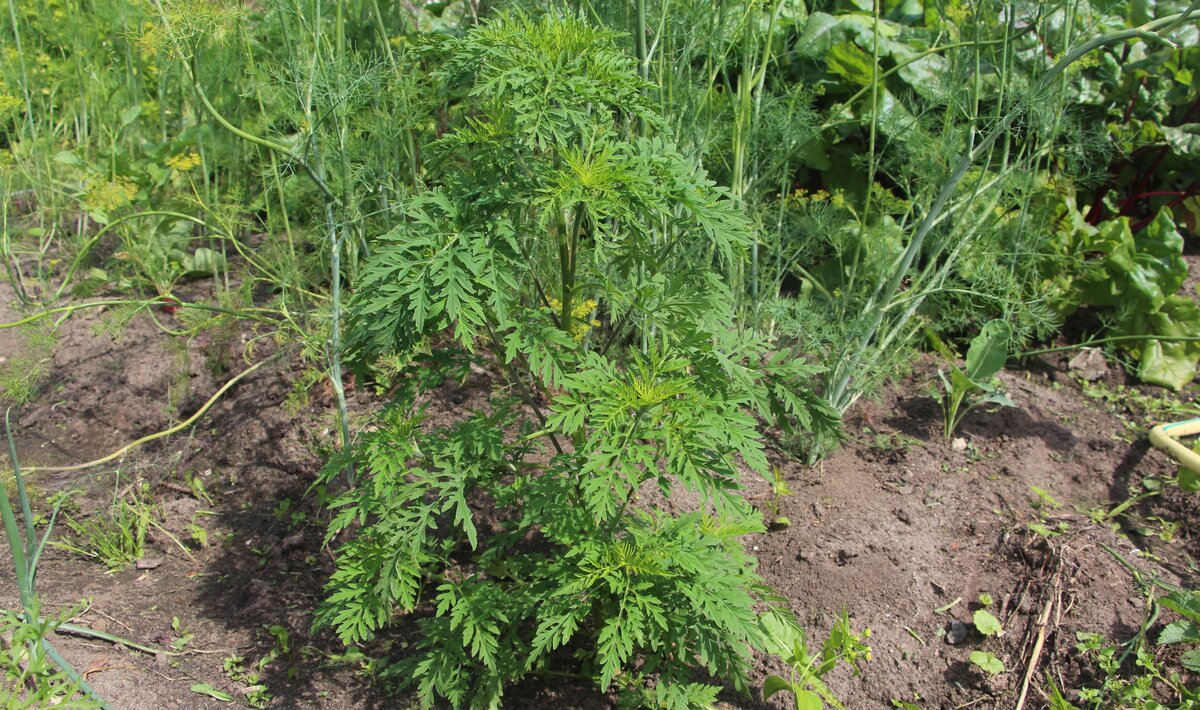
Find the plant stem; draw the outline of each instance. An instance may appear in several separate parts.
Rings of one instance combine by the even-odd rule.
[[[159,298],[146,300],[119,299],[87,302],[58,307],[42,311],[17,321],[0,323],[0,330],[19,327],[59,313],[68,314],[89,308],[99,308],[117,306],[135,305],[141,308],[166,305],[183,308],[219,313],[243,319],[266,323],[277,323],[277,320],[253,314],[247,311],[256,311],[270,313],[276,312],[269,309],[252,309],[234,310],[203,304],[171,300],[169,302]]]
[[[1030,350],[1014,354],[1010,357],[1016,359],[1022,359],[1038,355],[1070,351],[1109,343],[1135,341],[1156,341],[1168,343],[1185,343],[1200,342],[1200,336],[1137,335],[1126,335],[1122,336],[1113,336],[1086,341],[1081,343],[1063,346]]]
[[[54,466],[28,467],[27,472],[64,472],[81,470],[106,463],[122,456],[145,443],[174,434],[187,428],[200,418],[231,388],[266,364],[278,358],[284,351],[280,352],[251,366],[229,380],[219,389],[189,418],[172,427],[140,438],[99,459],[80,464],[68,466]]]

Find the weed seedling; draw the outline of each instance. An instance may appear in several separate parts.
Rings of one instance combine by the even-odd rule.
[[[1012,336],[1011,328],[1005,321],[993,320],[985,324],[978,335],[970,343],[964,368],[960,368],[951,361],[949,377],[939,369],[939,375],[944,389],[941,398],[944,420],[944,436],[949,440],[969,411],[980,406],[995,405],[1002,407],[1014,407],[1011,400],[997,388],[995,378],[1005,364]],[[945,356],[950,357],[949,351],[935,335],[933,343]]]
[[[194,639],[194,635],[188,629],[184,628],[178,617],[172,617],[171,627],[175,634],[176,638],[172,641],[171,646],[175,651],[181,651]]]
[[[1006,670],[1004,664],[995,654],[986,651],[976,650],[971,653],[969,657],[972,664],[988,675],[997,675],[1002,673]]]
[[[109,508],[83,520],[72,516],[65,516],[66,525],[74,534],[77,542],[55,541],[51,543],[63,549],[100,561],[113,572],[143,557],[147,532],[157,516],[156,508],[150,497],[148,484],[143,483],[130,487],[127,493],[118,496]]]
[[[845,663],[852,667],[856,676],[860,671],[859,662],[872,660],[872,651],[865,641],[871,634],[871,629],[865,629],[860,635],[852,631],[848,615],[843,612],[835,622],[819,654],[810,654],[804,632],[794,621],[783,615],[769,613],[763,616],[760,622],[767,639],[769,652],[789,666],[791,673],[789,679],[770,674],[765,681],[762,692],[764,702],[783,690],[792,693],[796,710],[824,707],[826,703],[839,710],[844,707],[822,679],[839,664]]]
[[[790,519],[780,514],[783,497],[792,495],[792,491],[783,477],[781,469],[777,466],[772,468],[771,489],[771,497],[766,506],[769,518],[768,528],[777,530],[789,527],[791,523]]]

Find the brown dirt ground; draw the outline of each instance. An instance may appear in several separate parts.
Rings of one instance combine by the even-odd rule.
[[[1131,576],[1104,546],[1171,582],[1195,584],[1188,571],[1197,554],[1196,501],[1174,489],[1131,507],[1118,531],[1084,514],[1124,502],[1146,477],[1174,475],[1167,457],[1148,448],[1136,399],[1090,397],[1068,371],[1066,354],[1043,357],[1002,377],[1017,408],[969,415],[960,433],[965,447],[942,439],[940,410],[926,392],[937,378],[931,361],[920,360],[911,376],[876,401],[859,404],[846,424],[850,438],[845,447],[811,470],[776,449],[772,454],[794,493],[780,502],[791,526],[750,539],[766,579],[787,597],[814,639],[822,639],[836,613],[847,611],[859,629],[869,627],[874,658],[857,677],[840,668],[829,680],[848,708],[888,708],[895,697],[925,708],[1012,708],[1031,655],[1039,615],[1049,608],[1046,638],[1028,708],[1042,707],[1046,673],[1068,687],[1091,672],[1074,651],[1075,631],[1099,631],[1118,641],[1131,637],[1142,623],[1144,598]],[[372,682],[364,661],[349,656],[331,634],[310,634],[311,617],[333,564],[323,545],[323,512],[307,489],[336,438],[329,394],[319,385],[299,410],[283,406],[299,367],[285,358],[265,367],[234,388],[188,433],[153,442],[112,464],[81,472],[32,474],[37,497],[74,489],[79,511],[95,510],[135,480],[148,482],[171,534],[189,544],[187,553],[162,532],[152,534],[147,557],[162,561],[153,569],[107,572],[101,564],[55,548],[45,554],[38,582],[48,612],[87,603],[75,620],[133,640],[168,645],[186,631],[194,636],[178,657],[155,657],[101,642],[59,635],[54,642],[116,708],[228,708],[189,689],[201,681],[241,699],[246,684],[232,681],[221,662],[234,652],[252,665],[275,647],[271,624],[288,629],[290,650],[265,667],[263,680],[279,708],[388,708],[408,705]],[[15,413],[18,448],[26,466],[72,464],[90,460],[187,417],[245,363],[233,356],[232,371],[213,374],[203,342],[180,348],[142,317],[117,341],[93,333],[101,314],[85,312],[64,324],[50,373],[36,399]],[[525,684],[509,693],[510,707],[609,707],[612,699],[588,688]],[[491,374],[477,370],[463,383],[445,383],[432,398],[434,416],[455,417],[482,402]],[[979,593],[989,593],[1006,633],[950,645],[939,636],[953,620],[969,624]],[[991,650],[1005,662],[1007,674],[985,680],[967,660],[975,649]],[[402,627],[367,652],[399,654],[412,642],[413,629]],[[1040,517],[1067,525],[1064,534],[1047,541],[1027,530]],[[0,569],[0,603],[12,609],[17,603],[11,571]],[[19,332],[0,329],[0,356],[13,357],[22,348]],[[769,704],[728,695],[729,707],[784,707],[782,694]],[[350,407],[360,418],[376,404],[366,393],[353,392]],[[1145,532],[1162,531],[1156,516],[1177,526],[1170,543]],[[769,486],[760,480],[749,484],[749,496],[765,504]],[[1111,393],[1126,382],[1116,367],[1102,381]],[[1036,507],[1035,485],[1062,505]],[[205,528],[207,547],[189,540],[192,523]],[[13,317],[7,293],[0,295],[0,320]],[[192,477],[201,479],[209,499],[192,491]],[[237,342],[220,345],[226,355],[241,352]],[[783,670],[763,660],[760,673]]]

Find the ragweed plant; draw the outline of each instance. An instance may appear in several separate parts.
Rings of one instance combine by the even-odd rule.
[[[444,182],[403,202],[404,220],[374,244],[353,299],[348,343],[361,363],[414,353],[445,330],[463,350],[492,354],[508,381],[486,407],[453,424],[429,429],[410,395],[386,410],[353,450],[327,467],[327,480],[352,459],[364,478],[337,500],[329,539],[345,536],[318,625],[333,627],[347,644],[371,638],[400,614],[432,603],[417,652],[388,672],[415,687],[425,706],[443,698],[455,706],[496,707],[507,685],[574,654],[574,666],[604,689],[616,686],[658,707],[702,707],[714,702],[716,687],[695,682],[699,670],[745,689],[748,660],[765,642],[755,606],[773,601],[739,539],[765,526],[739,493],[743,471],[771,477],[754,414],[790,427],[831,429],[834,414],[798,385],[816,371],[801,356],[773,350],[771,338],[735,323],[733,297],[718,272],[750,245],[750,227],[733,202],[675,148],[665,123],[648,105],[635,62],[618,49],[615,34],[577,20],[505,14],[425,49],[441,60],[443,81],[466,96],[463,121],[427,150],[447,167]],[[712,251],[711,262],[689,258],[697,245]],[[663,504],[684,489],[693,503]]]

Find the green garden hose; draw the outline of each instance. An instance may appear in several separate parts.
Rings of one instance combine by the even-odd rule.
[[[1200,455],[1178,442],[1178,438],[1191,435],[1200,434],[1200,417],[1179,422],[1159,425],[1152,428],[1149,434],[1150,440],[1153,445],[1164,450],[1181,465],[1200,474]]]

